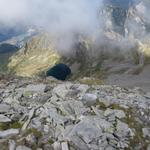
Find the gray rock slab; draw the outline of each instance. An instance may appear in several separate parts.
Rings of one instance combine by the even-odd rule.
[[[113,147],[108,145],[105,149],[106,150],[117,150]]]
[[[118,136],[125,137],[130,137],[134,136],[134,135],[133,131],[129,128],[128,124],[125,123],[118,120],[117,119],[117,124],[116,128]]]
[[[84,84],[80,84],[80,86],[79,84],[76,90],[79,91],[79,94],[78,94],[81,98],[84,94],[85,96],[85,94],[89,88],[89,86]]]
[[[114,110],[109,108],[104,112],[104,116],[106,116],[106,117],[111,115],[115,115],[115,117],[120,118],[118,119],[125,118],[125,114],[123,110],[115,110],[117,109]]]
[[[38,92],[43,93],[45,91],[46,87],[46,85],[44,84],[39,84],[35,85],[32,84],[28,85],[25,89],[25,91],[30,91],[40,93]]]
[[[102,134],[102,130],[100,126],[100,122],[98,122],[95,120],[91,118],[86,118],[84,119],[74,126],[71,132],[67,135],[65,135],[66,138],[66,136],[70,139],[72,139],[73,136],[78,136],[83,138],[81,139],[85,140],[83,141],[88,144],[89,143],[94,140],[99,138]]]
[[[33,150],[31,148],[24,146],[17,146],[16,150]]]
[[[60,142],[54,142],[53,145],[54,150],[61,150],[61,146]]]
[[[0,115],[0,123],[4,123],[11,122],[11,121],[12,120],[7,117],[1,114]]]
[[[150,150],[150,143],[147,148],[147,150]]]
[[[11,107],[9,105],[5,104],[0,104],[0,113],[5,113],[9,111]]]
[[[52,122],[57,125],[61,125],[59,124],[63,125],[66,120],[65,116],[60,115],[57,111],[57,109],[52,107],[53,108],[50,108],[46,109],[44,113],[46,113],[47,119],[50,119],[51,124]]]
[[[14,140],[9,140],[9,150],[15,150],[16,144]]]
[[[5,98],[4,101],[6,103],[12,105],[10,106],[19,105],[19,99],[14,98],[10,96],[10,97]]]
[[[146,98],[150,99],[150,92],[147,92],[145,96]]]
[[[79,149],[84,150],[90,150],[90,149],[86,143],[80,138],[82,137],[77,136],[73,136],[71,139],[72,144],[73,142],[73,147],[75,147],[75,150],[81,150]]]
[[[60,84],[55,87],[52,92],[53,93],[55,93],[58,97],[65,98],[67,95],[69,91],[69,87],[70,88],[72,84],[68,83],[64,84]]]
[[[69,147],[67,142],[63,142],[61,143],[62,149],[63,150],[69,150]]]
[[[144,138],[145,137],[150,137],[150,128],[144,128],[142,130]]]
[[[65,101],[57,104],[59,104],[59,110],[60,108],[62,112],[67,115],[77,115],[75,116],[79,117],[89,110],[89,109],[85,107],[81,101],[77,101],[71,100],[73,101]]]
[[[85,104],[87,106],[94,106],[92,105],[96,104],[97,100],[97,96],[94,94],[87,93],[83,96],[82,100],[83,104]]]
[[[5,138],[19,134],[19,129],[7,129],[9,130],[1,131],[0,132],[0,138]]]

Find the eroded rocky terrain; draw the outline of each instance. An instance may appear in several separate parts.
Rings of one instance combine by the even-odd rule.
[[[63,82],[57,81],[51,78],[43,79],[45,80],[36,79],[12,77],[10,78],[4,78],[0,80],[0,150],[114,150],[118,149],[121,150],[125,149],[130,150],[150,150],[150,93],[143,92],[143,90],[139,88],[130,89],[126,88],[121,88],[117,86],[101,85],[91,85],[72,82]]]

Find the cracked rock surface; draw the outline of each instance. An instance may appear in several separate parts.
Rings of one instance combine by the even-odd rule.
[[[71,82],[62,82],[51,79],[45,79],[45,80],[14,77],[10,79],[4,79],[0,81],[0,95],[1,99],[0,104],[0,150],[117,150],[115,149],[124,150],[150,150],[150,102],[149,93],[144,92],[141,88],[136,88],[131,89],[125,88],[121,88],[117,86],[101,85],[89,85]]]

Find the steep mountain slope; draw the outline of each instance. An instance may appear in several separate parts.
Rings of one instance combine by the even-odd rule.
[[[9,59],[13,54],[17,52],[19,48],[17,46],[9,44],[3,43],[5,44],[0,44],[0,73],[3,72],[1,73],[7,72],[7,64],[9,63]]]
[[[7,26],[5,27],[1,25],[0,30],[0,73],[6,73],[8,71],[8,67],[7,66],[9,62],[9,58],[17,52],[20,48],[24,46],[26,42],[32,38],[32,36],[36,35],[39,32],[35,29],[30,27],[7,27]]]
[[[69,51],[71,54],[63,56],[65,55],[58,53],[58,39],[63,37],[52,36],[51,33],[41,33],[36,36],[23,47],[18,53],[11,57],[8,67],[10,71],[18,75],[25,76],[33,76],[37,75],[46,70],[53,65],[58,62],[64,62],[68,64],[71,68],[75,78],[85,77],[95,77],[99,78],[104,72],[108,74],[116,72],[123,73],[131,73],[135,74],[141,72],[145,64],[145,63],[149,62],[150,53],[149,36],[149,32],[147,31],[148,25],[148,20],[143,16],[139,15],[139,9],[145,6],[145,2],[132,3],[132,1],[124,1],[124,3],[117,1],[110,1],[112,0],[106,2],[104,9],[98,14],[104,18],[104,27],[103,32],[99,32],[99,28],[97,31],[98,36],[92,37],[88,37],[80,35],[83,38],[75,39],[74,44]],[[122,64],[119,69],[115,70],[115,66],[108,65],[113,63]],[[131,28],[131,23],[132,21],[133,28]],[[135,29],[137,30],[130,30]]]
[[[100,57],[98,53],[95,55],[94,51],[97,50],[93,47],[95,46],[92,40],[84,38],[81,40],[82,39],[77,39],[74,43],[73,47],[68,51],[70,52],[65,53],[64,50],[59,49],[57,44],[59,43],[60,38],[53,36],[49,33],[44,32],[37,35],[33,37],[33,39],[27,43],[25,47],[23,47],[20,51],[10,58],[10,63],[9,61],[8,67],[11,73],[15,73],[16,75],[25,76],[35,76],[40,74],[48,69],[57,63],[64,63],[68,65],[71,69],[74,76],[73,78],[89,75],[91,75],[92,71],[97,70],[95,69],[100,70],[100,66],[101,61]]]
[[[18,49],[18,47],[17,46],[5,43],[4,43],[0,45],[0,53],[7,53],[11,52],[19,50]]]
[[[55,51],[55,48],[53,42],[48,34],[40,34],[40,35],[33,37],[33,38],[30,42],[26,44],[25,48],[22,48],[18,53],[11,57],[10,62],[8,65],[9,70],[17,75],[26,76],[33,76],[43,71],[49,67],[53,66],[60,58],[59,54]]]
[[[13,25],[12,26],[10,25],[11,26],[4,24],[1,23],[0,30],[0,44],[2,42],[18,36],[22,34],[26,33],[29,27],[28,27],[21,25],[19,26],[18,24],[17,26]]]

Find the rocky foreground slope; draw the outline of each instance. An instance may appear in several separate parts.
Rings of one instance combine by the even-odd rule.
[[[137,88],[131,89],[105,85],[91,85],[69,82],[62,82],[49,78],[45,80],[24,78],[14,78],[0,79],[0,150],[114,150],[118,149],[121,150],[125,149],[132,150],[150,150],[150,93],[143,92],[142,89]]]

